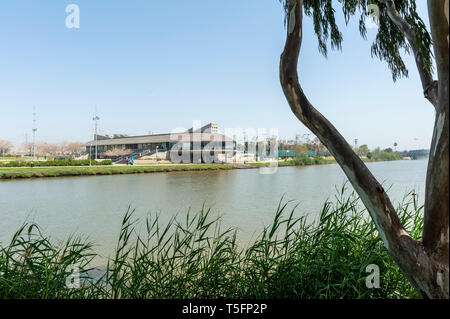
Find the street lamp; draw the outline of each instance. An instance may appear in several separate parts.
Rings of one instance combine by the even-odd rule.
[[[95,133],[94,137],[95,143],[95,160],[97,160],[98,150],[98,137],[97,139],[98,131],[98,120],[100,120],[100,119],[97,115],[97,114],[93,117],[93,121],[95,122]]]
[[[36,124],[36,114],[34,111],[33,116],[33,130],[32,128],[33,136],[33,160],[36,160],[36,133],[37,129]]]

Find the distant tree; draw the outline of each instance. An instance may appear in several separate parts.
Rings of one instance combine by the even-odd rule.
[[[83,143],[77,142],[71,142],[73,143],[69,143],[66,147],[67,152],[72,155],[73,154],[77,154],[85,151],[86,149],[86,148]]]
[[[396,211],[384,189],[336,128],[310,103],[299,82],[298,63],[303,34],[303,13],[313,17],[314,28],[319,44],[319,50],[322,54],[327,55],[327,44],[330,39],[332,48],[341,49],[342,36],[337,25],[332,0],[281,0],[284,4],[287,35],[285,46],[280,63],[280,80],[283,91],[294,115],[319,138],[332,154],[345,173],[367,209],[390,255],[407,277],[416,290],[422,297],[435,298],[449,298],[449,101],[449,0],[428,0],[428,10],[431,28],[431,36],[417,12],[414,0],[358,0],[340,0],[346,23],[359,10],[361,14],[359,26],[361,36],[366,37],[365,21],[374,3],[380,9],[378,33],[372,46],[372,54],[387,62],[392,74],[394,81],[409,74],[399,51],[403,50],[414,55],[425,98],[434,106],[436,116],[427,173],[423,241],[416,241],[407,233],[398,216]],[[432,74],[433,61],[435,62],[438,80],[434,80]]]
[[[372,150],[372,153],[376,155],[378,155],[381,151],[380,147],[376,147],[376,148]]]
[[[6,140],[1,140],[0,138],[0,155],[8,153],[13,149],[14,145],[10,142]]]
[[[55,154],[57,150],[57,146],[54,144],[50,144],[46,142],[40,142],[36,143],[36,151],[37,155],[42,156],[54,155]]]
[[[306,145],[304,144],[298,143],[300,144],[294,144],[292,149],[296,152],[295,153],[301,156],[307,155],[308,150]]]
[[[392,153],[393,152],[392,148],[387,148],[383,150],[383,152]]]
[[[369,154],[369,149],[367,145],[365,144],[361,145],[356,151],[356,153],[360,156],[367,156],[368,152]]]
[[[19,148],[21,153],[27,155],[31,155],[33,151],[33,143],[28,142],[26,143],[21,144]]]
[[[57,153],[61,155],[64,155],[69,154],[67,147],[69,143],[65,141],[64,141],[62,142],[61,142],[57,144],[58,148]]]

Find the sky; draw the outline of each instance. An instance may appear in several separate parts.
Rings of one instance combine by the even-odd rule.
[[[96,107],[100,118],[99,133],[107,134],[144,135],[150,133],[166,133],[178,128],[191,128],[193,121],[217,122],[222,130],[226,128],[277,128],[280,139],[291,139],[310,132],[293,115],[284,97],[279,81],[279,59],[285,43],[284,12],[278,0],[177,0],[167,1],[145,0],[70,0],[1,0],[0,8],[0,139],[6,139],[17,145],[31,139],[34,107],[37,114],[37,140],[49,142],[76,141],[86,142],[92,139],[94,125],[92,119]],[[419,77],[412,57],[405,57],[411,75],[394,83],[387,65],[370,55],[370,46],[377,30],[368,28],[368,40],[359,36],[357,17],[346,27],[339,9],[337,19],[344,37],[342,51],[330,51],[327,59],[320,54],[310,18],[305,16],[302,48],[299,65],[299,78],[304,91],[314,106],[331,121],[351,145],[356,137],[361,145],[390,147],[397,141],[399,150],[429,148],[434,121],[434,108],[424,99]],[[78,5],[80,12],[80,28],[66,28],[66,7],[69,3]],[[426,1],[417,1],[420,14],[428,24]]]

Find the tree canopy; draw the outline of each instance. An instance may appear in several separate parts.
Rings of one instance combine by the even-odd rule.
[[[412,54],[411,47],[404,34],[389,17],[384,1],[362,0],[343,0],[333,1],[338,5],[333,6],[332,0],[303,0],[304,13],[313,19],[314,31],[318,41],[318,51],[326,57],[329,45],[333,50],[341,50],[344,39],[336,21],[336,11],[339,5],[347,25],[353,16],[359,17],[359,33],[365,40],[367,35],[366,20],[376,16],[378,27],[378,33],[371,46],[371,56],[386,62],[391,72],[394,82],[402,77],[408,77],[408,71],[401,53]],[[431,36],[423,20],[417,12],[417,8],[414,0],[393,0],[398,13],[413,27],[416,44],[423,56],[424,66],[427,72],[431,75],[433,71],[432,58],[432,47]],[[279,0],[283,4],[286,14],[285,25],[289,14],[287,10],[289,2],[294,0]]]

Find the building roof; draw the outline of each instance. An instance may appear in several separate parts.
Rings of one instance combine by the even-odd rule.
[[[202,133],[172,133],[170,134],[159,134],[153,135],[135,136],[121,137],[117,138],[99,139],[96,141],[92,140],[85,144],[88,146],[91,145],[96,144],[100,146],[109,145],[116,145],[139,144],[161,143],[168,142],[174,143],[179,142],[209,142],[213,141],[230,142],[234,140],[222,134]]]

